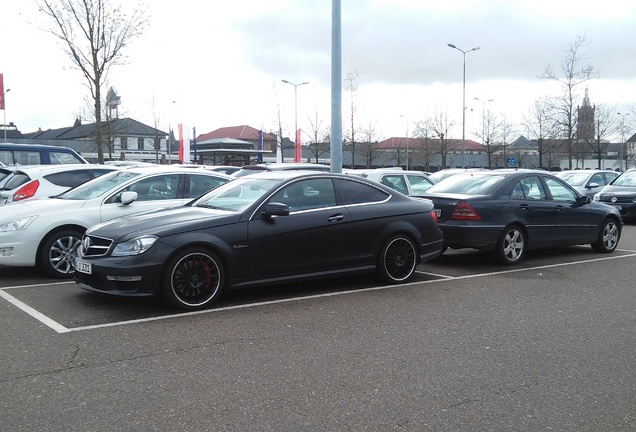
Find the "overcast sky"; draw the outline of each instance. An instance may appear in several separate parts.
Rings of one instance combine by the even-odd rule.
[[[415,122],[443,109],[457,123],[452,135],[461,139],[463,53],[446,46],[449,42],[462,49],[481,48],[466,55],[466,138],[474,138],[474,131],[481,130],[482,108],[505,116],[520,127],[522,117],[539,97],[562,94],[557,83],[539,79],[548,65],[560,72],[569,46],[584,35],[590,44],[581,49],[582,65],[592,65],[601,77],[586,83],[592,103],[606,105],[629,115],[627,123],[636,124],[636,25],[636,2],[632,0],[342,0],[342,77],[354,74],[357,91],[354,97],[356,128],[375,128],[378,140],[413,132]],[[285,135],[291,136],[294,124],[294,87],[280,81],[311,83],[298,88],[298,123],[305,133],[311,129],[308,117],[328,128],[331,115],[331,24],[332,4],[331,0],[242,0],[234,2],[190,0],[169,1],[147,0],[150,24],[126,51],[127,65],[112,68],[107,81],[121,96],[120,117],[127,116],[153,126],[158,117],[160,130],[180,122],[195,128],[198,135],[223,127],[245,124],[270,131],[277,128],[279,111]],[[4,75],[7,122],[14,122],[22,132],[70,126],[79,113],[85,112],[88,92],[82,74],[74,68],[52,35],[40,29],[47,27],[33,0],[3,1],[2,13],[0,70]],[[350,129],[351,101],[347,80],[343,81],[343,133]]]

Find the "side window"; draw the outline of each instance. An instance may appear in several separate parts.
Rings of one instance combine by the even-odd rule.
[[[228,182],[228,180],[211,176],[197,175],[190,174],[189,176],[188,188],[186,188],[186,198],[195,198],[204,194],[211,190],[216,188]]]
[[[178,174],[173,174],[171,175],[161,175],[143,179],[138,181],[127,187],[124,191],[132,191],[137,192],[138,196],[137,201],[146,201],[161,200],[176,199],[177,197],[176,191],[171,188],[174,181],[178,182]]]
[[[425,192],[434,184],[424,176],[410,175],[407,174],[407,179],[411,186],[413,193],[418,194]]]
[[[16,165],[37,165],[42,164],[41,155],[39,152],[33,151],[23,151],[19,150],[14,152],[14,156]]]
[[[14,165],[13,155],[12,155],[11,151],[7,150],[0,150],[0,162],[8,166]]]
[[[618,173],[606,173],[604,174],[605,178],[605,183],[603,184],[608,184],[615,179],[618,175]]]
[[[576,193],[570,189],[563,183],[555,179],[551,178],[546,178],[546,183],[552,197],[556,201],[561,201],[574,203],[576,200]]]
[[[389,197],[386,193],[369,185],[354,181],[341,179],[339,181],[341,187],[344,205],[360,204],[378,202],[386,201]]]
[[[289,208],[291,212],[305,210],[316,209],[335,206],[336,202],[334,186],[331,179],[309,179],[288,185],[274,194],[269,202],[278,202],[286,204]]]
[[[408,194],[408,189],[405,183],[405,178],[401,175],[384,175],[381,179],[381,183],[393,189],[405,194]]]
[[[66,152],[51,151],[49,154],[50,156],[50,164],[73,164],[82,163],[85,162],[75,156],[74,154]]]
[[[69,187],[73,187],[85,182],[92,178],[90,172],[87,170],[75,170],[77,171],[72,171],[49,174],[44,176],[45,179],[54,184],[60,186]]]
[[[602,173],[597,173],[592,176],[588,183],[588,185],[594,183],[598,184],[599,185],[604,185],[605,183]]]
[[[530,176],[523,178],[519,182],[524,193],[525,199],[530,200],[547,200],[547,195],[540,180],[538,176]]]

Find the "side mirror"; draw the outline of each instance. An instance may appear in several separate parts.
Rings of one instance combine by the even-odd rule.
[[[595,182],[591,182],[593,183],[589,183],[586,187],[589,189],[592,189],[597,188],[601,185],[600,184]]]
[[[138,198],[138,193],[133,191],[126,191],[121,194],[121,203],[124,205],[128,205],[134,201]]]
[[[289,215],[289,207],[285,204],[277,202],[271,202],[266,204],[263,213],[266,217],[279,216],[285,216]]]
[[[580,206],[591,203],[592,202],[592,198],[589,196],[586,195],[584,196],[577,197],[576,202],[578,206]]]

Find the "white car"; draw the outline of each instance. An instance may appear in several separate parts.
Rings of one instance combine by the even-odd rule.
[[[413,196],[422,194],[435,184],[424,172],[412,170],[404,170],[397,168],[379,168],[375,169],[359,169],[347,170],[345,174],[360,176],[388,186],[406,195]]]
[[[7,181],[0,186],[0,205],[31,198],[45,198],[62,193],[69,189],[92,179],[121,168],[94,164],[66,164],[62,165],[41,165],[21,167],[15,170]]]
[[[72,277],[74,273],[74,262],[77,248],[84,232],[87,228],[111,219],[151,210],[182,205],[206,192],[232,180],[233,177],[220,173],[203,170],[186,170],[165,166],[137,167],[120,170],[98,177],[50,199],[21,201],[4,206],[0,212],[0,266],[39,266],[53,277]]]

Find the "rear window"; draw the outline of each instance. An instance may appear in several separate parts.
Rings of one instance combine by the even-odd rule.
[[[31,179],[26,173],[22,172],[16,172],[14,176],[8,180],[2,189],[5,190],[11,190],[17,188],[30,181]]]
[[[58,186],[73,187],[83,183],[91,179],[92,177],[89,170],[77,170],[75,171],[69,171],[50,174],[43,176],[46,180]]]
[[[435,185],[428,189],[427,193],[442,193],[455,194],[478,195],[488,195],[504,180],[505,176],[499,175],[474,175],[456,174]]]

